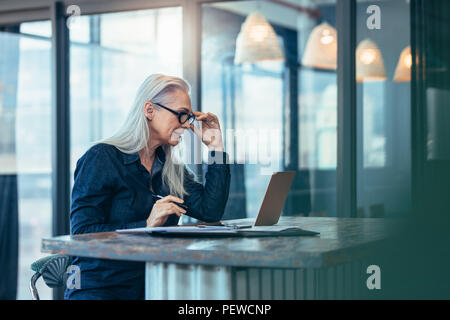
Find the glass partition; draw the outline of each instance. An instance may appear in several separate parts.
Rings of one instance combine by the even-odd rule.
[[[10,270],[17,270],[17,299],[31,299],[28,283],[34,272],[30,268],[31,263],[47,254],[41,253],[41,238],[52,236],[52,180],[51,141],[52,113],[51,68],[51,21],[39,21],[4,27],[0,33],[0,233],[2,237],[1,260],[2,268],[8,268],[9,278],[3,281],[10,281],[9,289],[13,295],[16,289],[16,279],[10,274]],[[40,281],[37,285],[41,299],[52,299],[51,290]]]
[[[337,56],[336,5],[334,1],[302,1],[303,4],[265,1],[236,1],[202,5],[202,41],[201,45],[202,95],[202,110],[217,114],[221,122],[225,137],[226,150],[231,154],[232,176],[230,195],[224,219],[250,217],[256,216],[272,173],[278,171],[296,170],[296,176],[283,211],[283,215],[336,216],[337,100]]]
[[[385,217],[403,215],[411,210],[411,69],[412,63],[410,41],[410,8],[409,1],[390,0],[369,2],[357,1],[356,21],[357,25],[356,69],[357,87],[357,195],[358,217]]]
[[[162,73],[182,77],[182,11],[180,7],[169,8],[80,16],[70,27],[70,66],[71,142],[71,178],[73,184],[73,174],[77,161],[95,141],[110,136],[120,127],[128,112],[139,86],[146,77],[154,73]]]

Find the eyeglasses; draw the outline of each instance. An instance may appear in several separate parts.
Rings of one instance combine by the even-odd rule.
[[[169,111],[178,116],[179,123],[182,124],[186,123],[188,120],[190,125],[191,124],[195,121],[196,118],[194,114],[193,113],[179,112],[178,112],[159,103],[153,103]]]

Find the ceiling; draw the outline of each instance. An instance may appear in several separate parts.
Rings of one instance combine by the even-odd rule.
[[[308,17],[308,14],[299,12],[287,6],[280,5],[269,0],[255,0],[253,1],[235,1],[216,3],[211,4],[211,6],[225,10],[245,16],[246,16],[252,12],[257,11],[261,12],[270,22],[278,25],[296,30],[298,26],[299,19],[303,17]],[[329,4],[336,4],[336,0],[281,0],[294,5],[312,9],[316,8],[318,5]],[[384,0],[358,0],[358,3],[365,2],[370,2],[372,3]],[[409,2],[409,0],[405,0],[404,1]]]
[[[298,26],[298,20],[302,18],[302,17],[309,18],[309,14],[300,12],[287,6],[286,6],[266,0],[262,1],[240,1],[224,2],[211,4],[211,6],[245,16],[255,11],[261,12],[270,22],[278,25],[296,30]],[[295,5],[313,9],[318,5],[323,4],[335,4],[337,0],[282,0],[285,2]]]

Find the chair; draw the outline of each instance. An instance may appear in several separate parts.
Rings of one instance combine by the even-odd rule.
[[[36,285],[37,280],[42,276],[43,279],[47,286],[51,288],[56,288],[60,287],[65,286],[68,276],[66,271],[73,259],[69,256],[60,254],[56,254],[42,258],[38,260],[31,264],[31,268],[35,273],[30,280],[30,289],[33,300],[40,300]]]

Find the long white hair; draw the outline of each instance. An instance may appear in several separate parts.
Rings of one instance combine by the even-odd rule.
[[[164,105],[168,102],[170,93],[176,89],[180,89],[190,94],[190,85],[184,80],[177,77],[158,74],[152,74],[142,83],[137,92],[134,102],[128,115],[121,128],[112,136],[98,142],[113,145],[121,151],[128,154],[135,153],[144,150],[145,154],[148,154],[148,142],[151,138],[146,116],[143,109],[145,102],[150,101],[154,103],[160,103]],[[183,185],[185,172],[185,168],[191,172],[176,156],[172,146],[168,145],[162,145],[166,158],[162,173],[163,182],[169,189],[171,194],[180,197],[188,194]]]

